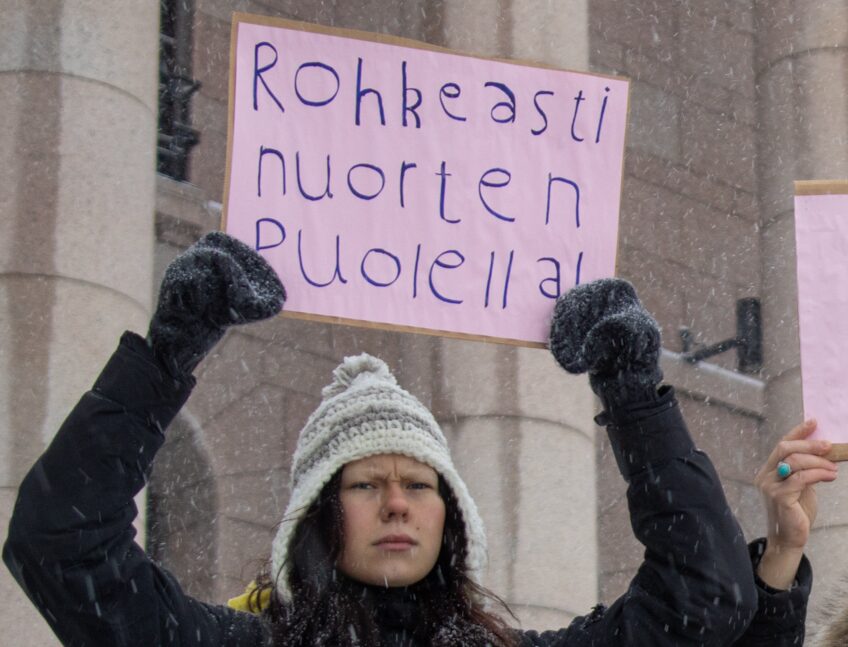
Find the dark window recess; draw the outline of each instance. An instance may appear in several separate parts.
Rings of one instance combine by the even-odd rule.
[[[199,142],[199,133],[190,126],[190,106],[192,96],[201,85],[191,77],[191,30],[193,19],[193,2],[189,0],[160,0],[161,21],[160,36],[159,92],[159,113],[157,159],[157,171],[179,181],[187,181],[188,159],[191,149]]]

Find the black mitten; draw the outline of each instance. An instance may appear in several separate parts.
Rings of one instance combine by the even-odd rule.
[[[261,320],[280,313],[286,298],[285,289],[271,266],[247,245],[221,232],[213,232],[206,235],[175,259],[167,268],[161,285],[157,308],[151,321],[147,339],[154,352],[175,376],[187,376],[222,337],[228,326]]]
[[[632,285],[621,279],[609,278],[578,286],[558,298],[554,311],[550,335],[550,349],[558,363],[570,373],[588,372],[592,389],[600,397],[607,411],[619,408],[625,404],[651,400],[656,397],[656,387],[663,378],[658,362],[661,345],[659,328],[656,322],[641,304]]]

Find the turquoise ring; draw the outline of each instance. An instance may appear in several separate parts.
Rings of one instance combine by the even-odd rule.
[[[784,480],[789,477],[792,473],[792,467],[787,463],[782,461],[777,464],[777,474],[780,479]]]

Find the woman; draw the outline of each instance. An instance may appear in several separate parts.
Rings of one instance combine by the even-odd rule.
[[[694,449],[670,388],[658,386],[659,331],[628,283],[609,279],[577,288],[559,299],[552,326],[551,350],[567,371],[586,372],[605,409],[598,422],[606,425],[620,470],[629,484],[628,497],[634,533],[646,547],[645,559],[626,594],[608,608],[600,606],[562,630],[542,632],[512,630],[485,602],[497,599],[480,586],[479,573],[485,554],[485,535],[474,503],[453,465],[443,435],[429,411],[396,383],[384,363],[367,355],[345,360],[300,435],[292,469],[292,497],[272,548],[272,565],[243,605],[254,613],[205,604],[185,595],[172,575],[153,564],[133,541],[134,496],[141,488],[166,428],[188,397],[194,382],[190,372],[231,325],[270,317],[281,309],[286,295],[272,269],[248,247],[217,232],[202,239],[168,267],[147,339],[127,332],[95,384],[81,400],[22,483],[4,551],[4,561],[64,645],[378,645],[646,645],[790,645],[801,639],[810,578],[808,565],[801,561],[793,590],[778,590],[755,578],[754,571],[766,563],[786,567],[788,551],[769,561],[755,543],[749,555],[708,457]],[[779,456],[804,474],[800,445]],[[792,522],[780,507],[775,518]]]

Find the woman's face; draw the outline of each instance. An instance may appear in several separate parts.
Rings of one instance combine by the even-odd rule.
[[[344,545],[338,566],[344,574],[363,583],[396,587],[413,584],[425,578],[437,561],[441,547],[445,518],[445,504],[438,491],[438,475],[434,469],[409,457],[391,454],[381,454],[349,463],[341,470],[340,499],[344,521]]]

